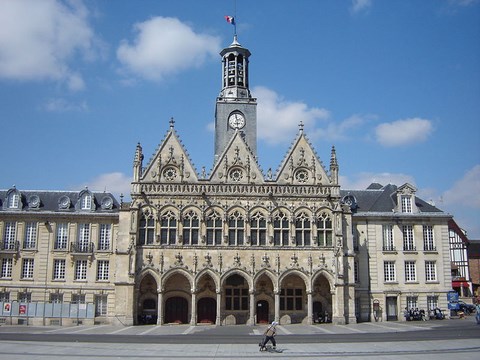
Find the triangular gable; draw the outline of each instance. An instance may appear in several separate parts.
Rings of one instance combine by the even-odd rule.
[[[241,135],[241,132],[237,131],[232,137],[230,141],[214,166],[210,175],[210,181],[215,183],[248,184],[258,184],[264,182],[263,174],[254,156],[245,142]]]
[[[302,131],[301,131],[294,142],[284,159],[277,173],[276,182],[280,184],[313,185],[331,185],[331,181],[315,151]]]
[[[178,137],[175,130],[171,128],[155,154],[150,161],[142,175],[141,182],[154,182],[189,183],[196,182],[198,179],[196,171],[184,147]]]

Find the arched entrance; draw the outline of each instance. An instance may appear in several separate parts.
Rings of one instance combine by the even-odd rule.
[[[143,325],[144,324],[157,324],[157,301],[158,297],[157,292],[157,284],[155,280],[152,275],[148,274],[141,281],[139,289],[137,302],[138,306],[137,315],[137,324]]]
[[[257,312],[257,323],[262,324],[269,323],[269,305],[268,301],[265,300],[261,300],[257,302],[257,308],[256,306]]]
[[[216,320],[216,300],[212,298],[206,297],[199,300],[197,306],[197,322],[207,324],[209,323],[214,324]]]
[[[167,299],[165,305],[165,323],[172,323],[183,324],[188,323],[188,302],[185,298],[179,297],[172,297]]]
[[[333,310],[332,297],[329,281],[324,274],[319,274],[321,275],[317,276],[313,284],[313,290],[312,294],[313,302],[313,322],[331,322]]]

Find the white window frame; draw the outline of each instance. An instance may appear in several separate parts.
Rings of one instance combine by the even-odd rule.
[[[401,201],[402,213],[412,213],[412,196],[410,195],[401,195]]]
[[[423,228],[423,235],[424,251],[436,251],[433,227],[432,225],[424,225]]]
[[[25,226],[25,237],[23,247],[25,249],[34,249],[36,248],[37,240],[37,222],[27,222]]]
[[[66,268],[66,260],[64,259],[54,259],[53,274],[53,280],[65,280]]]
[[[107,260],[98,260],[97,263],[97,276],[96,280],[99,281],[108,281],[109,279],[109,261]]]
[[[3,248],[6,250],[11,250],[15,249],[16,233],[16,222],[5,222],[4,236],[3,243]]]
[[[384,281],[385,283],[389,283],[396,282],[396,266],[395,261],[384,261]]]
[[[78,225],[78,240],[77,244],[79,248],[80,251],[87,251],[90,243],[90,235],[91,237],[90,224],[88,223],[82,223]]]
[[[100,230],[98,246],[98,250],[106,251],[110,250],[111,244],[111,233],[112,228],[111,224],[100,224]]]
[[[1,278],[8,279],[9,279],[12,277],[13,259],[11,258],[3,258],[2,261]]]
[[[383,226],[383,250],[386,251],[394,251],[395,249],[394,236],[393,225],[391,224],[386,224],[384,225]]]
[[[79,281],[83,281],[87,280],[87,274],[88,260],[76,260],[75,265],[75,276],[74,280]]]
[[[425,276],[426,282],[437,282],[436,262],[437,261],[425,261]]]
[[[19,206],[20,201],[20,197],[18,193],[14,192],[9,195],[7,206],[10,209],[17,209]]]
[[[22,262],[22,269],[21,278],[24,279],[33,279],[34,277],[34,259],[32,258],[24,258]]]
[[[81,202],[81,210],[91,210],[92,206],[92,195],[88,194],[86,194],[82,197]]]
[[[415,241],[414,234],[414,229],[413,225],[403,225],[402,229],[403,235],[403,250],[406,251],[416,251]]]
[[[57,232],[55,244],[55,249],[58,250],[67,250],[68,248],[68,223],[57,223]]]
[[[95,302],[95,315],[96,317],[103,316],[107,316],[108,312],[108,296],[104,294],[102,295],[96,295],[94,296]]]
[[[417,262],[408,260],[409,261],[405,261],[404,265],[405,269],[405,282],[415,282],[417,281],[416,270],[416,263]]]

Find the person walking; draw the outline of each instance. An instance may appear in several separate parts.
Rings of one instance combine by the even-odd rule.
[[[270,341],[272,344],[274,351],[276,348],[276,342],[275,338],[276,332],[276,327],[279,323],[275,321],[273,321],[265,331],[263,335],[264,335],[263,341],[259,344],[260,346],[260,351],[264,351],[268,348],[266,348],[266,344]]]

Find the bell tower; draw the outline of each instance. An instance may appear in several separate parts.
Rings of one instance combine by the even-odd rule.
[[[221,51],[222,61],[222,89],[216,101],[215,120],[215,163],[236,131],[240,131],[252,153],[256,158],[257,116],[257,104],[256,99],[251,96],[249,85],[249,61],[250,51],[239,44],[235,35],[232,44]]]

